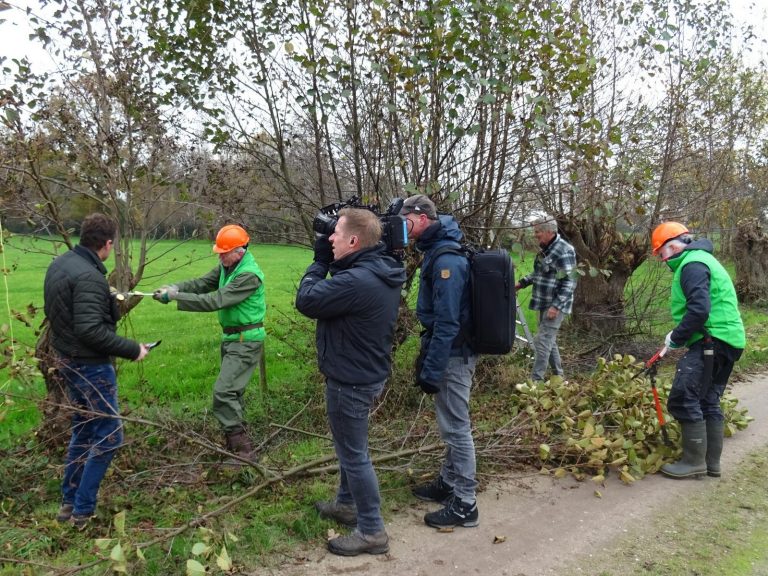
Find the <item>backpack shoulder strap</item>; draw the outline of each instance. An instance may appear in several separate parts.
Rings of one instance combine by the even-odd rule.
[[[469,258],[470,252],[464,244],[463,244],[458,247],[448,246],[444,246],[436,249],[432,257],[432,265],[433,267],[438,257],[442,255],[447,253],[451,253],[464,256]]]

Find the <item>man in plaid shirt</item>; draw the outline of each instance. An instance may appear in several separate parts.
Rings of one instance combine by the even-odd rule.
[[[516,290],[533,285],[532,297],[529,305],[530,309],[538,311],[539,330],[534,338],[535,357],[531,378],[535,381],[543,381],[547,366],[551,367],[553,374],[564,376],[557,341],[557,335],[565,315],[571,313],[576,282],[575,278],[576,258],[574,247],[557,234],[557,223],[553,220],[541,220],[534,223],[534,234],[541,249],[536,257],[533,272],[521,279],[516,285]]]

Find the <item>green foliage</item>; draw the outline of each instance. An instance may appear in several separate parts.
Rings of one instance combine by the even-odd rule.
[[[614,470],[625,483],[631,483],[647,474],[656,472],[664,462],[676,455],[679,432],[678,425],[665,414],[666,427],[675,447],[664,446],[649,379],[644,373],[638,378],[638,372],[644,367],[631,356],[616,355],[612,361],[599,359],[597,369],[585,380],[565,382],[560,378],[554,378],[546,384],[526,383],[517,385],[520,412],[529,415],[531,424],[520,439],[522,443],[540,441],[539,454],[543,466],[559,477],[570,471],[578,480],[590,475],[593,481],[601,483],[609,470]],[[728,436],[745,427],[750,419],[744,411],[737,409],[734,397],[726,396],[722,402]],[[672,387],[669,378],[659,377],[656,384],[662,396]]]

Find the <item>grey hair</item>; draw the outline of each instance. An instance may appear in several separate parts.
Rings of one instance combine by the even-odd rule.
[[[693,241],[693,236],[690,234],[679,234],[681,235],[664,242],[664,246],[674,245],[683,250]]]
[[[543,218],[533,222],[534,230],[541,230],[550,232],[557,233],[558,227],[556,220],[549,218]]]

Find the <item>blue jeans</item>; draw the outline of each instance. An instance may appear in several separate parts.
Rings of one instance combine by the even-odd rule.
[[[69,399],[75,411],[71,423],[71,437],[66,458],[62,487],[62,503],[74,505],[73,515],[92,515],[95,511],[99,487],[113,458],[123,441],[123,426],[119,416],[116,375],[112,364],[83,364],[65,360],[60,372],[66,383]]]
[[[476,502],[476,463],[475,448],[472,435],[469,408],[470,392],[477,356],[468,356],[466,363],[464,357],[451,357],[446,368],[444,380],[438,384],[439,391],[435,395],[436,418],[441,438],[446,445],[446,452],[440,475],[443,481],[454,488],[454,494],[464,502],[470,504]]]
[[[705,379],[702,341],[695,342],[677,363],[675,376],[667,403],[668,412],[676,419],[683,422],[716,421],[724,421],[720,405],[720,401],[735,363],[740,357],[743,350],[734,348],[722,341],[714,338],[714,363],[712,371],[711,383],[706,391],[702,389]]]
[[[561,376],[564,374],[562,367],[561,360],[557,343],[557,335],[565,315],[560,311],[554,320],[547,318],[547,310],[539,311],[539,316],[538,331],[534,338],[534,347],[535,353],[534,364],[532,372],[532,379],[535,381],[541,381],[545,379],[545,373],[548,365],[552,370],[553,374]]]
[[[328,419],[339,464],[340,483],[336,498],[339,503],[350,504],[354,503],[357,507],[357,529],[364,534],[373,534],[385,529],[380,510],[380,497],[378,481],[368,451],[368,420],[371,407],[375,399],[379,397],[384,387],[385,382],[363,386],[344,384],[334,380],[326,379],[326,399]]]

